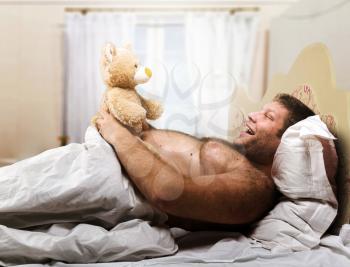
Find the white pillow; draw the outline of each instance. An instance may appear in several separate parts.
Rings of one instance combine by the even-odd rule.
[[[337,201],[326,173],[323,151],[321,140],[326,140],[333,149],[334,147],[333,139],[336,139],[329,131],[326,126],[320,119],[318,115],[307,118],[289,127],[282,136],[281,141],[274,158],[272,169],[272,176],[277,188],[283,195],[280,201],[275,207],[267,216],[257,223],[251,237],[261,243],[263,247],[277,251],[291,250],[296,251],[308,249],[318,245],[321,237],[329,227],[335,218],[337,211]]]

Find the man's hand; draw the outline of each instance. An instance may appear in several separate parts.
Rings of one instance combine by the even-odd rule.
[[[113,145],[113,144],[116,140],[116,136],[123,131],[127,130],[126,129],[123,125],[114,118],[109,112],[107,108],[102,108],[100,111],[98,119],[96,121],[96,125],[98,130],[101,135],[108,143]]]

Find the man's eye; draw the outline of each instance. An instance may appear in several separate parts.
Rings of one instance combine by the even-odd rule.
[[[265,114],[265,118],[266,117],[271,120],[273,120],[273,117],[267,114]]]

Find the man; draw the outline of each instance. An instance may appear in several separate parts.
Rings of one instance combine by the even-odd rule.
[[[131,179],[140,191],[149,202],[164,212],[172,216],[213,223],[236,225],[250,223],[260,218],[275,204],[275,187],[270,175],[273,158],[283,133],[289,126],[309,116],[314,116],[314,112],[294,97],[285,94],[281,94],[276,96],[272,102],[264,106],[261,111],[249,114],[245,129],[233,144],[229,144],[221,140],[215,139],[199,139],[179,132],[164,130],[159,130],[151,128],[143,132],[140,137],[134,135],[117,121],[106,111],[102,111],[97,123],[101,135],[113,146],[120,161]]]

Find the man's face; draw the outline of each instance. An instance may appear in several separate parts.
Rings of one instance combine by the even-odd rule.
[[[239,137],[235,141],[234,143],[242,147],[243,151],[247,158],[256,163],[265,164],[272,163],[274,155],[280,142],[280,138],[278,135],[279,131],[284,127],[284,123],[288,116],[288,110],[283,106],[277,102],[271,102],[263,107],[261,111],[250,113],[246,122],[244,131],[241,132]]]

